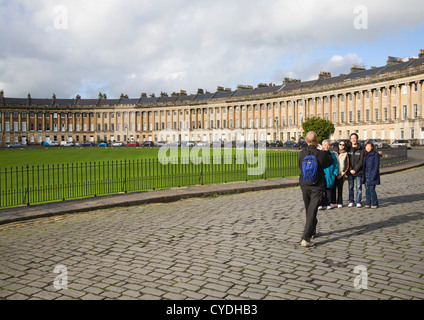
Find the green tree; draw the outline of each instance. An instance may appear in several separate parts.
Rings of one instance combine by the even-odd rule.
[[[313,118],[308,118],[303,122],[302,126],[304,134],[305,136],[307,132],[312,131],[316,132],[316,133],[318,137],[318,142],[320,143],[324,140],[329,138],[331,134],[335,132],[335,128],[333,123],[324,119],[315,117],[311,117]]]

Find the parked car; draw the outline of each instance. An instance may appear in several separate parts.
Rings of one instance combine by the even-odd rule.
[[[162,147],[166,145],[168,143],[165,141],[159,141],[158,143],[157,141],[156,147]]]
[[[121,142],[115,141],[110,144],[114,147],[119,147],[123,146],[123,143]]]
[[[151,141],[145,141],[140,145],[143,147],[154,147],[154,143]]]
[[[139,146],[139,143],[135,141],[132,141],[128,143],[127,146],[130,147],[135,147]]]
[[[395,140],[391,145],[393,147],[405,146],[408,148],[406,149],[411,149],[411,145],[409,141],[408,140],[404,140],[403,139],[399,140]]]
[[[94,143],[92,142],[84,142],[80,145],[83,147],[93,147],[94,145]]]
[[[213,141],[210,146],[210,147],[215,148],[213,147],[217,148],[220,147],[224,147],[224,143],[221,141]]]
[[[184,147],[185,146],[192,147],[196,146],[196,143],[195,143],[191,141],[185,141],[187,142],[183,142]]]
[[[280,141],[276,140],[277,141],[272,141],[270,144],[271,147],[282,147],[283,145],[284,144]]]
[[[209,143],[204,141],[200,142],[199,143],[198,141],[197,146],[201,147],[205,147],[209,146]]]
[[[56,141],[44,141],[43,145],[46,146],[52,147],[53,146],[59,146],[59,143]]]
[[[108,143],[106,142],[102,142],[98,144],[98,147],[107,147],[108,145]]]
[[[168,147],[172,147],[176,148],[177,147],[181,147],[181,142],[177,141],[172,142],[167,144]]]
[[[287,141],[285,142],[284,143],[284,147],[290,148],[294,148],[299,146],[293,141]]]
[[[69,147],[71,147],[75,145],[71,142],[67,141],[61,141],[60,146]]]
[[[8,145],[8,148],[18,148],[23,147],[21,146],[23,145],[18,142],[13,142],[12,144]]]
[[[269,147],[269,145],[270,145],[268,141],[258,141],[255,143],[255,147],[261,147],[259,148]]]

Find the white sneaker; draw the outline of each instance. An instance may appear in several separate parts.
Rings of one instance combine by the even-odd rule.
[[[329,210],[333,209],[333,207],[331,206],[327,206],[326,209]]]
[[[359,202],[356,206],[357,208],[361,208],[362,206]]]
[[[350,203],[349,202],[348,207],[353,207],[354,205],[354,203]]]
[[[319,206],[318,209],[319,210],[324,210],[323,206]]]
[[[314,245],[311,241],[309,242],[305,241],[307,240],[302,240],[301,242],[301,246],[304,247],[313,247]]]
[[[340,204],[336,207],[340,208],[344,207]]]

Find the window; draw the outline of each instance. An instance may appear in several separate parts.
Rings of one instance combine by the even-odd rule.
[[[418,117],[418,106],[419,105],[415,104],[413,106],[413,112],[412,116],[414,120],[415,119]]]
[[[397,107],[393,107],[393,119],[396,120],[397,118]]]
[[[387,121],[388,119],[388,109],[386,108],[384,108],[384,120]]]
[[[379,118],[379,110],[377,109],[375,109],[375,120],[377,121]]]
[[[407,87],[408,86],[404,85],[401,87],[401,91],[402,95],[407,94]]]
[[[358,110],[357,113],[357,121],[360,122],[361,120],[361,110]]]
[[[353,112],[351,111],[349,111],[349,122],[353,122]]]
[[[368,108],[366,111],[366,120],[367,122],[370,121],[370,111]]]
[[[405,105],[403,105],[402,110],[402,120],[408,119],[407,118],[407,106]]]

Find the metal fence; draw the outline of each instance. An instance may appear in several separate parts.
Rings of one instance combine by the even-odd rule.
[[[0,208],[4,208],[27,205],[115,194],[198,185],[290,177],[297,176],[300,172],[297,166],[298,152],[279,152],[277,153],[268,153],[262,157],[255,155],[207,157],[197,158],[197,160],[181,158],[177,159],[171,159],[166,163],[157,159],[145,160],[104,161],[98,162],[83,163],[17,167],[0,169]],[[406,148],[384,150],[380,166],[386,166],[407,160],[407,152]]]

